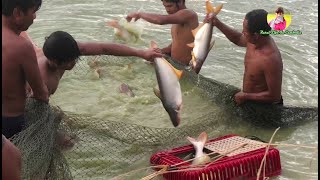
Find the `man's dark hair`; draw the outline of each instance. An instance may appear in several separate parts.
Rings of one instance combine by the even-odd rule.
[[[172,2],[179,3],[181,0],[162,0],[160,1]],[[185,4],[185,0],[182,0],[183,4],[184,2]]]
[[[267,16],[268,12],[262,9],[258,9],[250,11],[246,14],[245,19],[247,20],[248,24],[248,29],[249,33],[253,34],[256,33],[260,34],[260,30],[266,31],[270,31],[271,29],[267,22]],[[264,36],[268,36],[270,34],[261,34]]]
[[[50,36],[46,37],[45,44],[44,42],[43,49],[44,54],[49,60],[53,60],[53,59],[57,60],[59,64],[65,63],[76,59],[80,56],[80,51],[76,41],[75,40],[69,33],[62,31],[55,31],[57,32],[53,32]]]
[[[27,13],[27,11],[31,8],[35,8],[36,11],[40,9],[42,2],[42,0],[2,0],[2,15],[7,16],[11,16],[13,13],[14,8],[19,8],[24,12],[22,13]]]
[[[284,13],[284,9],[282,7],[278,7],[276,11],[274,12],[278,14],[279,13],[285,14]]]

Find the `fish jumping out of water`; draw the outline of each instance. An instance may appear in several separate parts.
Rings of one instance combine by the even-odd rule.
[[[204,146],[208,138],[207,134],[204,132],[202,132],[197,139],[195,139],[191,137],[187,137],[187,138],[193,145],[195,149],[195,158],[192,163],[194,165],[202,165],[207,163],[211,161],[210,157],[204,152],[203,151]]]
[[[209,52],[212,48],[214,44],[215,40],[212,36],[213,30],[212,22],[208,22],[210,23],[203,23],[196,28],[196,29],[192,30],[192,33],[194,37],[194,42],[190,44],[188,44],[188,46],[193,48],[191,55],[192,55],[192,59],[190,62],[190,64],[193,70],[198,74],[200,71],[202,66],[206,59]],[[206,0],[206,13],[210,15],[211,13],[218,14],[222,8],[222,4],[216,7],[213,7],[209,0]]]
[[[107,22],[107,25],[114,28],[115,34],[117,36],[127,42],[134,42],[141,38],[141,33],[142,35],[143,28],[139,26],[133,22],[128,22],[125,20],[121,19],[120,21],[114,20]]]
[[[132,90],[129,86],[130,85],[128,85],[124,83],[122,83],[119,88],[120,93],[124,93],[131,97],[134,97],[135,96]]]
[[[175,128],[176,127],[180,124],[180,113],[182,106],[182,95],[179,80],[181,78],[183,71],[178,70],[173,67],[166,59],[162,58],[155,58],[154,61],[155,70],[160,93],[158,97],[160,98],[165,109],[168,113],[173,124]],[[151,47],[153,48],[157,48],[157,44],[156,43],[152,41],[151,43]]]

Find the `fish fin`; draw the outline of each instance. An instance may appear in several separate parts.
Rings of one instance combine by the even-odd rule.
[[[214,10],[214,13],[217,15],[221,10],[223,6],[223,4],[218,5]]]
[[[187,138],[193,145],[196,141],[197,143],[197,140],[191,137],[187,136]]]
[[[157,84],[154,88],[153,86],[153,91],[156,96],[161,100],[161,94],[159,88],[159,87]]]
[[[194,42],[192,43],[187,44],[188,47],[193,48],[194,48],[195,45]]]
[[[191,31],[194,37],[196,36],[196,34],[198,31],[205,23],[203,23],[198,26],[198,27]]]
[[[215,9],[212,4],[211,4],[209,0],[206,0],[206,14],[215,13]]]
[[[111,20],[113,21],[108,21],[106,24],[106,25],[114,28],[118,28],[119,30],[120,27],[119,22],[115,20]]]
[[[213,6],[210,2],[209,0],[206,0],[206,12],[207,14],[214,13],[217,15],[221,10],[223,6],[223,4],[218,5],[217,7],[213,7]]]
[[[158,48],[158,46],[156,42],[155,41],[151,41],[150,43],[150,47],[153,48]]]
[[[192,62],[196,62],[196,58],[194,52],[193,51],[191,52],[192,58]]]
[[[206,132],[203,132],[198,136],[197,141],[200,142],[204,144],[207,142],[208,136]]]
[[[175,73],[179,80],[181,79],[183,72],[182,70],[179,70],[173,67],[168,61],[163,58],[161,59],[164,59],[166,63],[170,66]]]
[[[215,43],[215,39],[212,39],[210,43],[209,50],[210,51],[214,45]]]

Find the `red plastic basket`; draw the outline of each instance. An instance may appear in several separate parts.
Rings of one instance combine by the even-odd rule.
[[[266,148],[262,148],[248,152],[243,153],[229,157],[225,157],[213,163],[206,167],[201,168],[201,170],[197,170],[177,172],[170,172],[162,175],[164,178],[170,180],[197,180],[201,179],[210,180],[231,180],[236,178],[243,177],[248,180],[255,180],[257,177],[257,173],[265,153]],[[151,156],[150,163],[154,165],[167,165],[171,166],[183,162],[183,160],[176,156],[186,153],[191,153],[194,149],[193,145],[188,145],[176,148],[166,151],[159,152]],[[281,174],[281,169],[280,154],[278,150],[272,147],[270,147],[266,157],[265,174],[266,177],[276,176]],[[238,135],[229,135],[210,140],[207,142],[213,142],[236,136]],[[191,165],[188,161],[175,167],[178,170],[183,168],[180,167]],[[263,170],[259,178],[262,179]]]

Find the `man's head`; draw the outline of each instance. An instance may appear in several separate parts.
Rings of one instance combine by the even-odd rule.
[[[278,7],[276,11],[275,11],[277,18],[279,16],[283,16],[284,12],[283,8],[282,7]]]
[[[39,10],[42,3],[42,0],[2,0],[2,16],[9,18],[11,22],[15,25],[18,30],[22,31],[26,31],[33,23],[33,21],[36,17],[36,11]]]
[[[45,44],[44,42],[43,49],[44,54],[48,59],[50,64],[57,67],[62,69],[69,70],[73,68],[76,63],[76,61],[79,57],[80,55],[80,51],[78,47],[78,45],[74,38],[69,34],[67,32],[59,31],[55,31],[57,32],[53,32],[50,36],[46,37]]]
[[[247,41],[251,43],[256,44],[262,36],[268,36],[268,34],[260,34],[260,33],[261,30],[266,31],[270,31],[271,29],[267,22],[267,11],[266,11],[262,9],[255,9],[257,10],[253,10],[247,13],[243,22],[243,33]]]
[[[185,0],[160,0],[163,2],[163,6],[164,6],[168,14],[173,14],[185,7]]]

